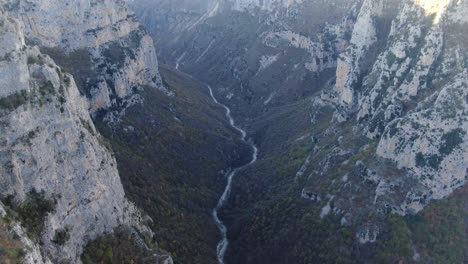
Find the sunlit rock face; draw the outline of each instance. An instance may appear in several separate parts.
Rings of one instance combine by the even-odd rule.
[[[60,63],[67,60],[67,56],[72,60],[78,60],[75,65],[68,63],[67,70],[72,71],[78,81],[80,92],[88,97],[90,102],[90,109],[92,113],[114,106],[121,109],[118,113],[108,114],[109,122],[117,121],[123,110],[130,105],[140,102],[140,98],[135,94],[134,89],[145,87],[153,89],[164,89],[158,70],[158,63],[155,49],[152,40],[140,26],[134,17],[128,10],[126,1],[90,1],[86,0],[68,1],[24,1],[8,0],[6,6],[11,15],[16,17],[21,21],[28,42],[38,45]]]
[[[377,31],[373,19],[375,17],[381,16],[383,11],[383,6],[385,1],[365,1],[357,18],[352,35],[349,46],[345,53],[341,55],[337,63],[336,84],[336,89],[339,95],[340,102],[346,105],[352,105],[355,101],[353,88],[356,85],[362,61],[368,50],[377,40]]]
[[[371,78],[367,78],[367,83],[363,83],[363,67],[365,56],[369,56],[369,50],[379,42],[387,41],[377,37],[378,31],[385,30],[378,27],[379,20],[385,19],[400,8],[398,18],[392,22],[389,35],[384,37],[395,41],[387,46],[387,53],[379,58],[380,62],[367,66],[367,68],[372,67],[373,74],[384,71],[392,71],[400,78],[411,68],[413,60],[419,59],[418,64],[419,70],[411,69],[416,76],[401,87],[402,92],[408,96],[415,96],[419,87],[418,78],[422,75],[427,75],[429,69],[434,63],[440,53],[443,44],[441,18],[446,15],[449,1],[427,1],[368,1],[363,4],[354,29],[350,47],[339,58],[337,72],[337,80],[335,88],[338,94],[340,103],[353,110],[359,109],[359,119],[367,115],[369,104],[376,99],[362,98],[358,90],[369,85],[381,86],[378,78],[377,83]],[[417,49],[420,41],[425,41],[424,54],[418,58],[411,58],[410,49]],[[390,69],[395,59],[402,66],[395,69]],[[398,82],[395,86],[401,86]]]
[[[425,14],[425,16],[433,16],[433,23],[436,24],[440,23],[442,18],[446,12],[448,5],[453,1],[447,0],[413,0],[417,6],[423,9]]]
[[[420,201],[422,197],[441,199],[450,195],[453,191],[466,183],[468,163],[467,148],[468,121],[467,114],[467,93],[468,89],[466,63],[468,55],[467,43],[459,29],[466,26],[466,22],[459,18],[458,13],[466,9],[466,2],[458,1],[419,1],[412,8],[410,3],[406,8],[421,11],[430,18],[426,30],[420,28],[422,43],[409,45],[419,47],[416,54],[407,50],[406,56],[394,62],[393,69],[397,69],[397,64],[403,65],[407,64],[407,74],[399,86],[392,87],[378,107],[371,110],[375,114],[367,114],[366,109],[361,107],[361,116],[373,116],[372,120],[378,120],[383,113],[385,126],[382,130],[370,128],[369,137],[384,131],[377,150],[378,155],[396,162],[399,167],[409,171],[409,176],[417,179],[426,187],[426,194],[414,194],[414,200],[408,199],[404,206],[416,212],[422,209]],[[362,99],[375,105],[380,100],[371,100],[379,94],[377,89]],[[391,30],[396,37],[403,32],[401,27]],[[388,78],[392,81],[392,69]],[[408,44],[402,41],[401,45]],[[400,18],[405,18],[403,13]]]
[[[379,141],[375,155],[395,162],[397,168],[405,171],[404,178],[395,179],[393,183],[382,179],[385,184],[377,186],[376,192],[381,196],[389,195],[392,191],[381,186],[397,186],[400,179],[416,180],[418,187],[406,191],[406,199],[396,205],[395,211],[401,214],[420,212],[431,199],[442,199],[466,183],[468,160],[466,154],[466,136],[468,132],[466,94],[467,89],[466,74],[467,43],[460,29],[466,26],[466,19],[460,18],[460,13],[466,10],[466,1],[394,1],[393,6],[386,6],[378,1],[369,1],[362,6],[353,34],[350,47],[339,57],[335,89],[338,106],[334,119],[340,122],[354,118],[362,127],[367,138]],[[389,25],[388,35],[378,34],[383,30],[379,21],[393,13],[394,17]],[[381,49],[372,64],[365,62],[375,45],[379,45]],[[368,64],[363,71],[364,62]]]

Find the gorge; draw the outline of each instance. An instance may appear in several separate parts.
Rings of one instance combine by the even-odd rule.
[[[465,80],[455,85],[465,72],[464,54],[466,43],[460,32],[456,33],[466,22],[459,15],[466,6],[465,1],[257,1],[240,0],[184,2],[141,0],[130,5],[156,41],[161,61],[170,64],[176,62],[178,68],[213,87],[216,98],[231,109],[233,117],[247,130],[262,153],[255,165],[240,173],[233,184],[231,196],[223,213],[228,229],[229,246],[226,257],[226,263],[378,263],[429,261],[444,263],[454,249],[444,249],[443,257],[430,251],[426,241],[434,239],[433,235],[422,235],[421,230],[449,239],[456,237],[461,244],[457,253],[467,249],[465,235],[442,234],[429,227],[429,214],[457,210],[452,219],[462,227],[466,218],[465,200],[467,172],[466,143],[466,111],[461,101],[454,106],[452,115],[445,114],[454,97],[446,97],[445,89],[455,91],[461,99],[466,97]],[[446,151],[440,152],[449,141],[456,143]]]
[[[468,259],[468,44],[468,0],[34,0],[0,0],[0,263],[132,263],[183,264],[384,263],[466,263]]]
[[[211,97],[215,103],[223,107],[226,111],[226,116],[228,119],[231,126],[235,129],[241,133],[241,138],[244,142],[249,144],[252,149],[252,158],[250,162],[246,164],[236,168],[228,170],[226,174],[227,182],[225,189],[216,206],[213,211],[213,217],[221,233],[222,237],[221,241],[217,244],[217,258],[219,263],[222,264],[224,263],[224,258],[229,242],[227,236],[227,228],[220,219],[218,215],[219,210],[223,208],[229,197],[232,187],[232,182],[237,173],[247,167],[254,164],[257,160],[258,150],[254,143],[246,140],[247,133],[243,130],[235,125],[235,123],[231,115],[231,110],[226,106],[218,102],[218,101],[213,94],[213,89],[209,86],[207,86]]]

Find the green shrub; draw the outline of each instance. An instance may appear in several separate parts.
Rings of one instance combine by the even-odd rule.
[[[424,155],[424,154],[420,152],[416,154],[416,166],[419,167],[424,167],[428,166],[434,169],[434,170],[438,170],[442,161],[442,158],[436,155]]]
[[[31,56],[27,58],[27,62],[29,65],[32,64],[37,64],[41,65],[45,63],[44,62],[42,58],[40,57],[33,57]]]
[[[34,189],[29,193],[25,202],[19,206],[17,210],[19,219],[24,227],[25,227],[30,238],[34,239],[38,239],[42,231],[44,221],[48,213],[54,211],[55,205],[54,201],[46,198],[44,192],[38,192]]]
[[[446,134],[442,136],[442,143],[439,149],[439,152],[444,155],[450,155],[456,147],[458,147],[462,142],[463,144],[463,139],[465,132],[460,128],[453,130]]]
[[[25,91],[21,91],[6,97],[0,98],[0,109],[4,109],[12,111],[13,110],[26,103],[29,99],[29,94]]]
[[[394,53],[392,52],[388,52],[387,55],[386,60],[387,58],[387,64],[390,66],[392,66],[398,59]]]
[[[53,240],[52,240],[55,244],[63,246],[70,238],[69,228],[67,227],[63,228],[65,229],[57,229],[55,232],[55,234]]]
[[[148,250],[140,245],[134,238],[134,233],[123,226],[122,228],[117,228],[113,234],[103,236],[95,240],[88,242],[81,257],[82,262],[85,264],[92,264],[97,263],[102,264],[125,263],[154,263],[155,261],[154,254],[157,252],[153,250]]]

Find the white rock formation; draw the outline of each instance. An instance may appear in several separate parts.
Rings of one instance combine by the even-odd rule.
[[[266,55],[262,56],[261,60],[260,61],[260,66],[258,72],[262,71],[269,67],[277,61],[280,54],[275,54],[277,55]]]
[[[289,30],[284,31],[268,32],[264,33],[262,37],[262,41],[266,46],[279,49],[290,48],[294,48],[303,50],[309,54],[308,58],[305,59],[304,67],[311,72],[315,73],[319,73],[327,69],[333,69],[337,67],[337,62],[335,54],[338,53],[343,52],[344,48],[347,44],[347,42],[343,37],[345,34],[347,24],[345,20],[343,23],[336,25],[329,25],[324,28],[324,32],[334,36],[334,39],[330,40],[321,39],[314,41],[310,38]],[[268,60],[262,58],[261,63],[262,64]],[[267,67],[260,67],[261,71]]]
[[[79,89],[87,91],[91,103],[90,108],[92,112],[118,104],[118,100],[123,100],[131,104],[137,101],[134,97],[134,87],[146,87],[164,89],[158,70],[158,63],[156,53],[152,39],[140,26],[134,17],[128,10],[126,1],[118,0],[78,0],[70,1],[50,0],[46,1],[38,0],[29,1],[5,0],[10,14],[22,22],[27,39],[41,47],[54,48],[62,51],[64,55],[71,52],[86,50],[89,54],[95,76],[75,76],[75,78],[83,78],[86,86]]]
[[[380,16],[382,12],[383,4],[381,0],[366,0],[363,4],[354,27],[350,44],[346,51],[339,58],[337,63],[336,84],[335,88],[338,93],[339,102],[351,107],[355,102],[355,97],[354,90],[359,76],[361,72],[360,65],[366,55],[366,51],[377,41],[377,34],[374,22],[374,17]]]
[[[398,168],[407,171],[407,176],[425,188],[407,192],[405,200],[396,211],[401,214],[419,212],[432,199],[442,199],[466,183],[468,163],[466,136],[468,132],[467,113],[467,91],[466,66],[464,62],[468,54],[465,41],[458,35],[457,28],[466,26],[467,21],[460,17],[460,10],[467,10],[465,1],[453,2],[451,9],[448,1],[402,1],[398,14],[393,21],[387,44],[373,65],[371,72],[364,77],[363,86],[356,90],[346,84],[349,78],[343,83],[337,75],[337,87],[344,87],[343,92],[347,90],[353,95],[357,120],[365,126],[364,130],[368,137],[379,140],[377,155],[395,162]],[[379,185],[376,191],[379,197],[385,196],[388,188]],[[350,67],[352,77],[361,74],[356,67]],[[384,183],[397,185],[401,179]],[[342,92],[342,98],[352,99]],[[349,104],[351,100],[343,100]]]
[[[412,198],[402,205],[402,212],[416,212],[422,209],[421,196],[425,195],[429,198],[441,199],[451,194],[455,189],[464,185],[468,176],[468,151],[468,102],[463,98],[468,98],[468,83],[467,72],[464,72],[443,88],[434,101],[428,100],[428,104],[434,104],[431,108],[419,111],[393,121],[387,128],[379,143],[377,151],[378,155],[396,162],[399,168],[408,170],[408,177],[415,177],[428,189],[427,193],[419,195],[409,194]]]
[[[151,233],[147,228],[139,224],[140,215],[138,211],[126,198],[119,176],[115,159],[109,150],[102,145],[103,140],[96,130],[90,117],[87,100],[80,95],[72,76],[64,72],[48,57],[42,54],[36,46],[32,48],[24,44],[20,23],[9,17],[0,9],[0,74],[2,81],[0,100],[0,191],[1,197],[12,196],[15,204],[19,205],[25,202],[33,191],[43,193],[46,198],[55,201],[55,209],[47,215],[40,238],[42,252],[54,262],[63,262],[80,263],[79,258],[84,246],[88,241],[106,233],[111,233],[116,226],[127,225],[140,228],[142,232]],[[70,238],[62,245],[53,242],[56,232],[67,228]],[[31,245],[27,258],[31,255],[31,263],[38,258],[37,245]],[[19,76],[21,85],[17,85]],[[31,243],[24,239],[23,243]]]
[[[4,97],[15,93],[19,91],[28,89],[29,74],[27,74],[27,67],[26,63],[20,63],[14,64],[10,63],[10,60],[18,59],[26,61],[25,56],[18,52],[24,47],[25,42],[24,37],[17,23],[9,23],[7,17],[3,16],[0,18],[0,22],[3,26],[0,29],[0,34],[3,36],[0,39],[0,58],[2,59],[0,62],[0,96]]]

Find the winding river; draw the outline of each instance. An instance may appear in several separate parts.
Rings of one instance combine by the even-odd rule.
[[[225,264],[224,259],[229,243],[227,236],[227,228],[223,222],[219,217],[218,212],[223,208],[227,201],[229,197],[232,188],[232,184],[233,180],[238,172],[249,166],[253,164],[257,161],[258,149],[253,142],[247,139],[247,135],[246,131],[236,125],[234,120],[232,117],[230,108],[223,104],[218,101],[214,95],[212,88],[208,85],[206,85],[209,90],[210,96],[215,103],[225,109],[225,114],[229,121],[231,127],[238,131],[241,135],[241,140],[249,145],[252,149],[252,156],[250,162],[246,164],[230,170],[226,173],[227,183],[223,193],[219,199],[217,204],[212,213],[213,218],[220,232],[222,237],[217,246],[217,258],[219,264]],[[181,57],[177,59],[176,64],[176,70],[179,70],[180,62],[186,54],[184,53]],[[189,76],[193,78],[190,74]]]
[[[214,95],[211,87],[207,86],[209,90],[211,97],[215,103],[221,106],[225,109],[226,113],[226,117],[228,118],[230,124],[233,128],[241,133],[241,140],[250,145],[253,151],[251,161],[248,163],[227,172],[226,176],[227,178],[227,183],[224,191],[212,213],[215,222],[220,232],[222,237],[217,246],[217,258],[219,264],[224,264],[224,257],[229,244],[227,237],[227,228],[219,217],[218,211],[223,208],[229,197],[232,187],[232,182],[237,173],[247,167],[253,164],[257,161],[258,150],[254,143],[246,139],[247,135],[245,131],[236,125],[234,120],[231,115],[231,110],[225,105],[219,102]]]

